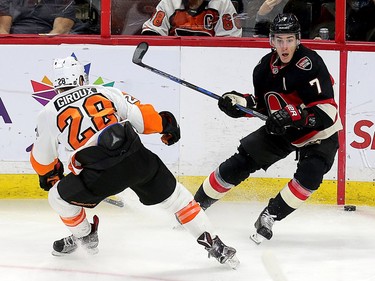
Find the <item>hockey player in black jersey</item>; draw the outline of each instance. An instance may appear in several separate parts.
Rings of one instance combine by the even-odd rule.
[[[219,108],[228,115],[234,118],[249,117],[235,106],[236,103],[253,109],[268,115],[265,125],[243,138],[240,142],[237,153],[220,164],[204,181],[195,194],[195,199],[204,210],[221,198],[233,187],[241,183],[252,173],[261,169],[265,170],[273,164],[295,151],[299,152],[297,168],[292,178],[275,197],[270,199],[268,205],[261,213],[255,223],[256,233],[250,236],[259,245],[265,238],[269,240],[273,236],[272,227],[275,221],[280,221],[293,212],[319,188],[324,176],[331,168],[339,146],[338,133],[342,128],[337,105],[334,99],[333,81],[322,58],[314,51],[300,44],[300,25],[295,15],[291,14],[279,14],[274,20],[270,27],[270,43],[273,51],[263,57],[253,71],[254,95],[242,94],[235,91],[225,93],[218,101]]]

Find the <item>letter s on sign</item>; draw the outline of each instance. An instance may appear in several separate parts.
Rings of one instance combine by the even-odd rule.
[[[371,146],[372,151],[373,150],[375,149],[375,143],[371,140],[375,140],[375,136],[372,137],[368,132],[362,131],[363,127],[371,128],[374,124],[372,121],[368,120],[359,120],[354,126],[354,132],[357,136],[362,138],[364,140],[361,142],[354,141],[349,144],[354,148],[359,149],[364,149],[371,145]],[[371,144],[371,143],[372,141],[372,145]]]

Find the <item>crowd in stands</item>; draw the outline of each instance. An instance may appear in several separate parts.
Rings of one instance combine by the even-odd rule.
[[[294,13],[301,23],[301,39],[319,39],[319,30],[327,27],[331,41],[335,36],[335,0],[171,0],[111,0],[111,32],[115,35],[127,35],[194,36],[267,37],[271,20],[279,13]],[[101,0],[0,0],[0,34],[100,34],[100,18]],[[375,42],[375,0],[346,0],[346,39],[350,41],[368,41]]]
[[[85,0],[4,0],[0,0],[0,34],[33,34],[48,35],[73,34],[84,34],[99,33],[99,29],[97,24],[96,30],[92,20],[94,17],[90,14],[88,8],[85,13],[81,9],[88,5]],[[98,24],[98,15],[96,15],[97,23]]]

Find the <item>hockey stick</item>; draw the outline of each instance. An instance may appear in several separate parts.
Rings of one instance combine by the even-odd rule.
[[[145,42],[141,42],[136,48],[133,55],[132,62],[142,67],[177,83],[192,89],[217,100],[221,97],[214,93],[183,80],[172,75],[164,72],[158,69],[148,65],[142,62],[142,60],[148,49],[149,45]],[[258,112],[242,106],[236,103],[237,108],[246,113],[264,120],[268,117]]]
[[[108,197],[102,200],[105,202],[112,205],[119,207],[124,207],[124,203],[122,199],[120,197],[116,196],[112,196]]]

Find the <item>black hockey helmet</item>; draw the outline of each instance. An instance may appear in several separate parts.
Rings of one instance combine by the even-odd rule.
[[[296,34],[298,40],[300,37],[300,33],[301,29],[300,24],[297,18],[294,14],[290,13],[281,13],[283,14],[278,14],[273,21],[270,26],[270,34],[271,36],[275,34]]]

